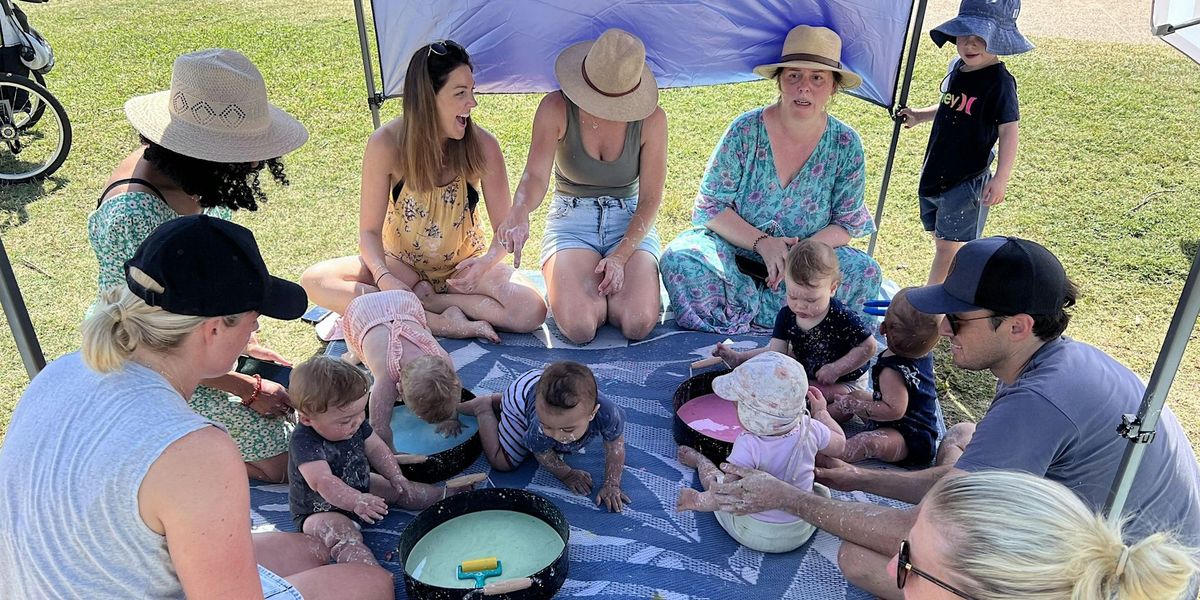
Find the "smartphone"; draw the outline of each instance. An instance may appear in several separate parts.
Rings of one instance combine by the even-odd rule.
[[[300,317],[302,321],[312,324],[314,324],[320,321],[331,312],[329,309],[315,305],[310,308]]]
[[[735,263],[739,271],[747,275],[753,279],[758,287],[765,287],[768,279],[769,273],[765,264],[741,255],[735,255]]]

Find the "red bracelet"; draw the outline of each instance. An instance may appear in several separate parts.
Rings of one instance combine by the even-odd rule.
[[[255,386],[253,391],[248,400],[244,400],[243,404],[248,407],[252,405],[259,397],[262,389],[262,376],[256,373],[252,375],[255,380]]]

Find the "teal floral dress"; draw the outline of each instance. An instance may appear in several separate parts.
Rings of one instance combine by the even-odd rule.
[[[875,226],[864,204],[865,157],[859,135],[849,126],[830,115],[825,132],[808,160],[789,183],[781,185],[763,118],[763,108],[755,109],[736,118],[714,151],[700,185],[692,216],[692,226],[669,244],[661,258],[661,273],[679,326],[689,329],[731,334],[770,330],[787,293],[782,285],[775,291],[759,285],[735,265],[737,255],[761,263],[761,258],[752,251],[736,247],[705,227],[707,222],[729,208],[757,229],[774,236],[808,238],[832,223],[845,228],[853,238],[869,235]],[[881,271],[877,262],[860,250],[845,246],[836,249],[843,280],[835,296],[871,324],[876,320],[862,313],[863,303],[877,296],[881,282]]]
[[[88,218],[89,241],[96,255],[99,266],[97,281],[98,292],[125,283],[124,263],[131,258],[142,241],[160,225],[179,216],[169,205],[155,195],[144,192],[128,192],[108,198]],[[198,386],[188,403],[197,414],[223,425],[238,445],[245,462],[254,462],[263,460],[287,451],[291,425],[283,418],[268,418],[241,404],[237,396],[214,388]],[[228,208],[211,208],[203,211],[210,216],[230,220],[232,213]]]

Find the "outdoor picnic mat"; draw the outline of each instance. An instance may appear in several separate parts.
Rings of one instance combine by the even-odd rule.
[[[724,532],[710,513],[675,513],[673,504],[682,486],[700,487],[694,471],[678,463],[672,432],[672,395],[689,375],[689,364],[727,336],[682,331],[669,324],[659,326],[645,341],[614,348],[551,349],[536,335],[504,334],[501,346],[474,340],[443,340],[443,345],[452,356],[464,386],[478,394],[500,391],[525,371],[559,360],[572,360],[588,365],[596,375],[600,392],[626,409],[626,465],[622,486],[632,501],[621,514],[608,513],[595,505],[594,497],[575,496],[531,458],[511,473],[491,472],[490,481],[500,487],[523,488],[547,497],[563,510],[571,525],[569,573],[559,597],[620,598],[715,598],[857,599],[871,597],[845,582],[835,563],[839,539],[819,531],[808,544],[791,553],[768,555],[741,547]],[[405,598],[402,568],[395,553],[399,535],[415,513],[394,509],[382,522],[363,528],[364,538],[382,564],[396,575],[398,598]],[[286,485],[253,485],[251,494],[255,530],[294,530],[289,515]],[[603,479],[603,447],[598,437],[582,453],[566,457],[568,464],[590,471],[596,483]],[[741,348],[766,344],[766,337],[732,336]],[[883,503],[882,499],[836,492],[834,496]],[[466,473],[491,471],[482,457]],[[341,354],[344,343],[331,343],[328,354]]]

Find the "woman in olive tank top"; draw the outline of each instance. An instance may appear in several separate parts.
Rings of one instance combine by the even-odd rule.
[[[561,90],[546,94],[536,111],[528,162],[516,192],[512,210],[496,232],[501,244],[515,255],[514,264],[520,265],[521,252],[529,233],[529,215],[539,207],[547,192],[552,166],[555,176],[555,189],[542,244],[541,263],[553,318],[562,334],[578,345],[592,340],[600,326],[611,322],[629,339],[643,339],[658,321],[661,306],[658,265],[659,241],[654,223],[665,185],[667,126],[665,113],[658,106],[658,86],[645,60],[645,47],[639,39],[623,30],[609,29],[596,40],[573,45],[562,52],[556,62],[556,74]]]

